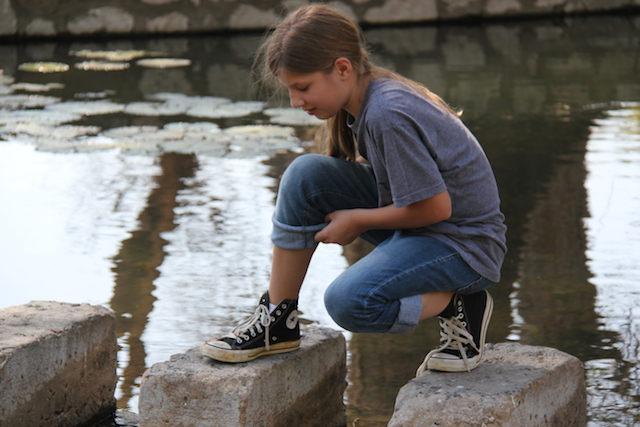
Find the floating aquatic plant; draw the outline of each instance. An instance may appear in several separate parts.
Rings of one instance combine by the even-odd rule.
[[[138,134],[154,132],[160,129],[156,126],[124,126],[106,130],[101,134],[104,136],[115,139],[119,139],[130,138]]]
[[[39,95],[17,94],[12,94],[8,95],[0,96],[0,108],[10,110],[14,110],[36,108],[47,106],[60,102],[62,100],[58,97]]]
[[[167,68],[173,68],[190,66],[192,62],[188,59],[180,58],[147,58],[136,61],[136,64],[143,67],[164,69]]]
[[[129,114],[143,116],[167,116],[184,114],[187,109],[187,106],[176,102],[172,102],[133,102],[126,105],[123,112]]]
[[[180,129],[184,130],[186,136],[209,136],[213,133],[217,133],[221,131],[219,126],[217,124],[210,122],[197,122],[193,123],[187,122],[171,122],[173,123],[168,123],[163,127],[166,129]]]
[[[14,83],[16,81],[15,80],[12,76],[6,75],[4,74],[4,70],[1,70],[0,68],[0,85],[10,85]]]
[[[108,51],[84,49],[79,51],[72,51],[68,54],[78,57],[82,57],[90,59],[103,59],[109,61],[121,62],[122,61],[131,61],[131,60],[148,56],[160,56],[164,54],[158,52],[139,50],[110,50]]]
[[[294,126],[299,125],[305,126],[312,125],[320,125],[323,121],[307,113],[300,109],[288,108],[271,108],[263,111],[264,114],[270,117],[270,123]]]
[[[22,82],[20,83],[16,83],[11,85],[11,89],[15,91],[38,92],[47,92],[51,90],[58,89],[63,89],[65,84],[57,83],[45,83],[47,84],[29,83]]]
[[[196,117],[213,118],[230,117],[240,117],[251,113],[250,108],[256,110],[258,106],[247,104],[242,111],[236,110],[226,112],[220,109],[228,105],[232,105],[230,100],[226,98],[207,96],[188,96],[180,94],[168,93],[161,93],[148,96],[149,99],[165,102],[136,102],[128,104],[123,111],[130,114],[148,116],[162,116],[184,114],[190,115]],[[199,112],[202,114],[191,114],[194,112]],[[217,114],[213,114],[212,111],[217,111]],[[257,110],[261,110],[262,106]]]
[[[53,125],[74,122],[82,119],[82,114],[48,110],[42,110],[39,109],[35,110],[4,111],[0,111],[0,125],[12,123],[37,123]]]
[[[263,102],[251,101],[245,101],[241,102],[213,105],[202,103],[187,110],[186,114],[195,117],[216,119],[223,118],[233,118],[244,117],[254,113],[257,113],[263,110],[265,103]]]
[[[166,101],[177,103],[181,103],[185,105],[190,108],[198,107],[202,105],[209,106],[214,106],[225,105],[231,103],[231,100],[227,98],[210,96],[187,96],[183,95],[182,97],[176,96],[171,96],[165,93],[166,94],[156,94],[149,97],[151,99],[162,99],[162,97],[166,98]]]
[[[106,114],[111,114],[120,112],[126,107],[122,104],[115,103],[110,101],[100,100],[98,101],[69,101],[47,105],[45,108],[58,111],[66,111],[66,112],[82,114],[88,116],[92,116]]]
[[[90,92],[78,93],[74,94],[74,97],[78,99],[103,99],[116,94],[116,92],[112,90],[103,90],[105,91],[97,92]]]
[[[69,70],[70,68],[68,64],[56,62],[35,62],[31,63],[23,63],[17,68],[22,71],[38,73],[52,73],[65,72]]]
[[[0,127],[0,133],[3,137],[20,135],[24,136],[45,137],[56,139],[69,139],[81,136],[92,135],[96,134],[102,129],[97,126],[83,126],[65,125],[57,126],[38,123],[12,123]]]
[[[116,62],[93,60],[85,61],[74,64],[74,68],[84,71],[119,71],[128,69],[131,65],[127,62]]]

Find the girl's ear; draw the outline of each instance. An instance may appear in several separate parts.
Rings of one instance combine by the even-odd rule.
[[[334,68],[340,77],[344,79],[349,78],[353,70],[352,64],[351,64],[350,60],[344,57],[339,57],[334,62]]]

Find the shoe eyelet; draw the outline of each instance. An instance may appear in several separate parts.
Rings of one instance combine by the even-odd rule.
[[[283,313],[279,310],[276,310],[276,315],[279,316]]]
[[[287,306],[286,302],[285,304],[284,302],[281,307],[282,307],[283,310],[286,310]]]

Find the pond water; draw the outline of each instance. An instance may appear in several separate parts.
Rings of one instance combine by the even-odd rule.
[[[267,283],[270,264],[270,220],[279,176],[293,156],[312,149],[317,124],[272,108],[253,82],[249,67],[261,36],[245,35],[151,39],[0,44],[0,308],[40,300],[101,304],[112,308],[118,317],[119,367],[118,408],[136,413],[140,379],[145,369],[227,330],[249,314]],[[512,341],[558,348],[582,359],[586,368],[589,426],[640,426],[640,18],[636,16],[607,16],[550,21],[530,21],[472,26],[421,26],[368,29],[365,33],[377,62],[425,84],[464,112],[463,118],[482,143],[494,167],[507,220],[509,252],[503,270],[503,280],[491,290],[497,304],[488,335],[488,342]],[[411,333],[396,336],[348,334],[349,384],[346,395],[350,425],[383,426],[390,418],[398,389],[411,378],[427,351],[438,343],[438,325],[431,319]],[[324,309],[321,296],[332,279],[370,249],[360,241],[349,246],[321,245],[299,297],[304,320],[336,328]],[[68,72],[29,72],[22,63],[55,62],[69,65]],[[139,57],[182,59],[164,64],[165,68],[136,63]],[[119,71],[99,71],[87,61],[117,60]],[[103,58],[105,50],[119,55]]]

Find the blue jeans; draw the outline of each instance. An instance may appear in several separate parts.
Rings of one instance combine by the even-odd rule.
[[[418,323],[422,308],[421,295],[437,291],[451,291],[465,294],[478,292],[494,284],[474,271],[453,248],[434,237],[414,235],[405,230],[370,230],[360,237],[378,246],[374,250],[350,267],[333,281],[325,293],[325,306],[337,324],[350,331],[364,333],[400,333],[412,330]],[[276,246],[291,250],[311,249],[317,245],[314,235],[325,226],[324,216],[334,210],[378,207],[377,185],[371,166],[315,154],[306,154],[295,159],[283,174],[280,184],[273,221],[272,241]]]

